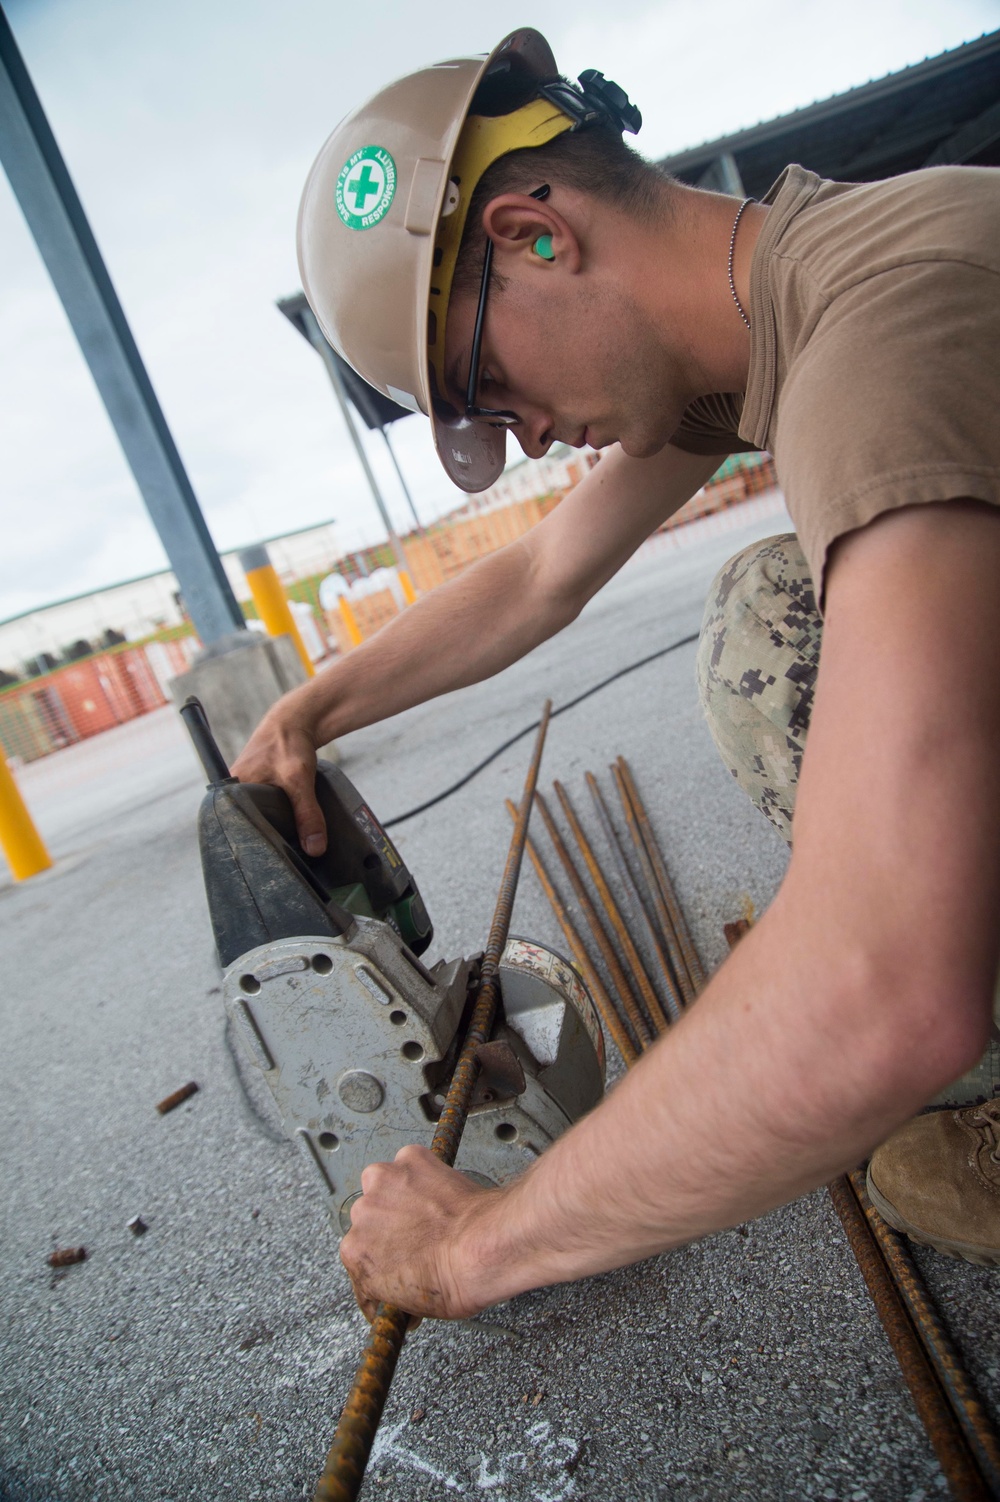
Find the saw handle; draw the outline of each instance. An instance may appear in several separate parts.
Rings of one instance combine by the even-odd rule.
[[[212,732],[203,706],[197,697],[191,695],[179,709],[209,782],[209,786],[220,786],[232,784],[238,781],[232,775]]]

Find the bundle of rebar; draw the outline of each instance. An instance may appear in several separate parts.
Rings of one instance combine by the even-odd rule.
[[[630,865],[626,847],[595,775],[584,774],[598,823],[615,865],[619,892],[616,896],[564,784],[555,781],[554,792],[579,856],[574,857],[542,793],[536,793],[535,803],[553,848],[586,922],[597,955],[593,958],[535,844],[529,837],[526,849],[573,956],[583,974],[607,1032],[627,1067],[680,1017],[705,985],[705,974],[673,886],[666,863],[627,761],[620,756],[609,770],[618,797],[621,818],[633,848],[634,870]],[[597,899],[595,903],[585,881],[588,876]],[[606,984],[599,971],[602,962],[610,983]],[[515,806],[508,801],[508,811],[515,817]]]

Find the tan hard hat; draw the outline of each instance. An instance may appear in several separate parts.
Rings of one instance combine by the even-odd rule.
[[[574,125],[574,119],[550,100],[536,96],[535,83],[557,78],[555,59],[543,36],[524,28],[506,37],[490,54],[438,63],[393,83],[344,120],[327,140],[312,168],[303,193],[298,220],[298,254],[304,292],[328,341],[367,382],[399,404],[430,415],[438,454],[449,476],[466,492],[482,491],[499,477],[505,463],[505,431],[484,420],[469,420],[444,400],[443,361],[448,295],[472,193],[485,167],[514,148],[543,144]],[[468,119],[474,99],[478,112]]]

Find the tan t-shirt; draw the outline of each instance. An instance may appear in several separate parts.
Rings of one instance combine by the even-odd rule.
[[[671,442],[685,450],[709,454],[755,449],[770,449],[797,533],[821,595],[827,552],[836,538],[892,508],[967,496],[1000,505],[1000,170],[985,168],[933,168],[867,185],[828,182],[794,164],[786,169],[762,201],[771,205],[754,250],[750,282],[751,356],[746,392],[702,397],[688,408]]]

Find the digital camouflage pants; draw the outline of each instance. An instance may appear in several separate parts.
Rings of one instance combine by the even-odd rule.
[[[715,743],[730,773],[787,842],[791,843],[797,787],[809,729],[822,641],[823,622],[817,607],[810,571],[794,533],[754,543],[730,560],[718,573],[708,593],[697,658],[697,675],[701,699]],[[970,1102],[1000,1095],[1000,1045],[994,1040],[978,1065],[938,1097],[937,1104]],[[994,1004],[994,1022],[1000,1022],[1000,988]]]

